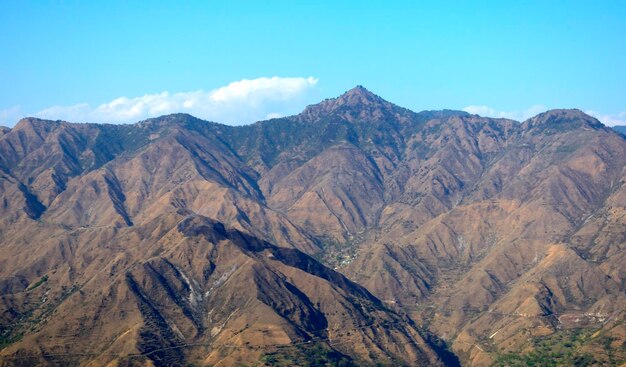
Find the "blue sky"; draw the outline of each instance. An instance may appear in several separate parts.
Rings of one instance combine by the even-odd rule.
[[[0,124],[12,126],[23,115],[93,122],[133,122],[147,117],[179,110],[222,122],[234,124],[247,123],[257,119],[299,112],[307,104],[338,95],[359,83],[393,103],[416,110],[449,108],[522,119],[548,108],[578,108],[594,114],[607,124],[626,124],[626,1],[371,1],[182,1],[178,3],[153,1],[0,1]]]

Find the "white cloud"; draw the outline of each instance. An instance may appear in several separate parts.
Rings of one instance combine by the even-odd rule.
[[[68,106],[53,106],[40,111],[35,116],[50,119],[60,119],[77,122],[133,122],[147,118],[175,112],[185,112],[204,119],[233,124],[249,123],[266,118],[276,117],[295,112],[306,104],[306,98],[318,82],[317,78],[294,78],[273,77],[269,78],[244,79],[210,91],[199,90],[190,92],[170,93],[166,91],[132,98],[120,97],[109,102],[101,104],[95,108],[85,103]]]
[[[470,106],[463,108],[463,111],[473,114],[475,114],[487,117],[502,118],[506,118],[521,121],[525,120],[547,110],[547,107],[539,104],[529,107],[528,109],[521,111],[500,111],[490,107],[482,105]],[[616,114],[605,114],[592,110],[587,110],[584,112],[596,118],[604,124],[608,126],[622,125],[626,125],[626,111],[623,111]]]
[[[472,106],[463,107],[463,111],[473,114],[476,114],[481,116],[497,118],[505,118],[514,120],[519,121],[523,121],[538,114],[547,110],[546,106],[539,104],[530,107],[524,110],[520,111],[500,111],[490,107],[482,105]]]
[[[4,109],[0,110],[0,125],[7,126],[11,126],[20,119],[23,115],[22,111],[21,106],[17,105]]]
[[[604,124],[608,126],[614,126],[619,125],[626,126],[626,110],[616,114],[603,114],[599,112],[591,110],[589,110],[584,112],[596,118]]]
[[[284,115],[280,113],[274,112],[270,112],[272,113],[268,113],[265,117],[265,119],[273,119],[283,117]]]

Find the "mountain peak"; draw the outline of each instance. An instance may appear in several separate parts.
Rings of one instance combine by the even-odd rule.
[[[346,96],[359,96],[367,98],[373,98],[371,97],[379,98],[378,96],[366,88],[362,85],[356,85],[356,86],[347,91],[340,96],[340,98]]]
[[[23,131],[29,133],[33,133],[39,135],[46,134],[56,129],[61,125],[61,121],[57,121],[47,120],[42,119],[33,117],[28,117],[20,120],[15,126],[12,130],[19,131]]]
[[[405,114],[408,110],[397,106],[385,100],[379,96],[373,93],[361,85],[357,86],[347,91],[338,97],[324,100],[318,104],[307,106],[300,116],[303,120],[311,121],[316,120],[322,117],[332,115],[339,115],[349,121],[360,120],[376,120],[387,114]]]
[[[4,126],[0,126],[0,137],[1,137],[9,132],[10,132],[11,129],[8,127]]]
[[[574,118],[589,118],[590,116],[586,114],[582,111],[578,109],[572,108],[574,109],[551,109],[537,115],[536,117],[549,118],[573,119]]]
[[[578,127],[583,127],[595,129],[599,129],[604,126],[600,121],[578,109],[552,109],[535,116],[525,122],[530,126],[535,127],[552,127],[558,129],[568,129]]]
[[[373,93],[361,85],[357,85],[357,86],[349,90],[340,96],[335,99],[336,104],[354,106],[367,106],[376,103],[389,103],[377,95]]]

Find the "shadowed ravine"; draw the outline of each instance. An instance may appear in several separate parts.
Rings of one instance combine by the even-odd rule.
[[[440,366],[569,365],[618,365],[625,362],[626,256],[626,138],[579,110],[550,110],[523,122],[489,118],[452,110],[413,112],[395,105],[359,86],[340,96],[306,108],[301,114],[236,127],[209,122],[184,114],[168,115],[128,125],[81,124],[26,118],[0,135],[0,366],[120,366],[266,366],[305,365],[311,361],[328,366]]]

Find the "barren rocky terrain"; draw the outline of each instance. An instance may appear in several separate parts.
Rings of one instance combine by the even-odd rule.
[[[523,122],[483,117],[453,110],[414,112],[392,104],[359,86],[340,96],[306,108],[301,114],[237,127],[204,121],[185,114],[168,115],[128,125],[84,124],[26,118],[12,128],[0,128],[0,366],[56,365],[61,366],[248,366],[326,365],[331,366],[418,365],[620,365],[626,361],[626,138],[579,110],[550,110]]]

